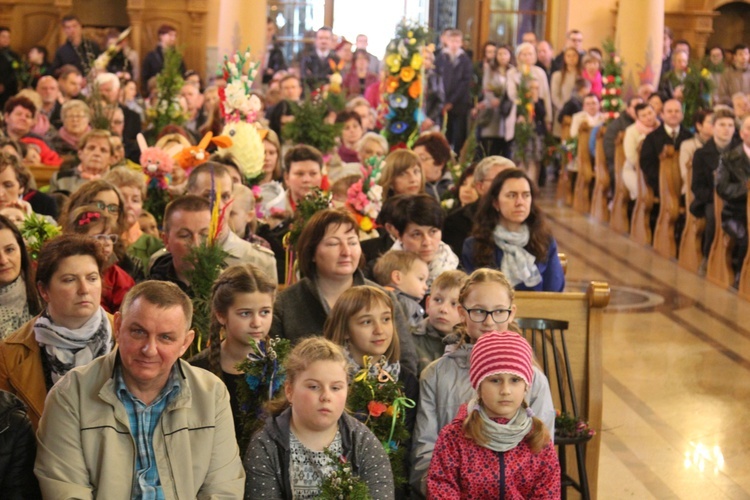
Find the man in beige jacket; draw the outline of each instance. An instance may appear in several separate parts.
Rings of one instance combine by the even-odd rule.
[[[50,390],[39,428],[35,470],[44,498],[109,499],[151,498],[178,499],[192,498],[235,499],[244,495],[245,476],[237,445],[227,389],[218,378],[206,371],[192,367],[180,359],[191,344],[195,333],[189,329],[192,317],[192,302],[174,283],[147,281],[131,288],[115,318],[115,336],[119,345],[113,352],[70,372]]]

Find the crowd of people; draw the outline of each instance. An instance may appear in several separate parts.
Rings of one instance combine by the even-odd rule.
[[[0,104],[4,110],[0,160],[0,400],[0,417],[9,416],[1,440],[0,480],[7,498],[67,497],[146,498],[315,498],[345,486],[367,489],[371,498],[560,497],[560,472],[554,447],[555,411],[548,381],[516,323],[515,290],[563,292],[565,276],[556,241],[539,204],[539,189],[560,166],[543,163],[543,145],[562,138],[563,117],[571,116],[571,137],[584,124],[602,126],[602,58],[599,49],[583,50],[583,34],[572,29],[561,53],[528,32],[516,48],[487,41],[475,63],[460,30],[444,30],[438,51],[425,47],[421,131],[408,148],[391,150],[381,131],[386,116],[381,58],[368,52],[366,34],[352,43],[323,27],[316,32],[312,49],[287,62],[269,19],[267,45],[252,92],[259,105],[257,127],[262,143],[261,174],[249,182],[239,158],[204,142],[224,129],[225,80],[207,81],[181,64],[180,104],[186,120],[156,132],[148,118],[160,95],[156,80],[177,43],[177,29],[166,24],[158,29],[158,46],[141,61],[118,30],[108,31],[105,49],[83,36],[80,20],[72,14],[61,19],[67,40],[48,63],[44,47],[35,47],[22,59],[10,49],[10,30],[0,26],[0,63],[23,69],[0,70]],[[714,178],[732,221],[743,218],[750,146],[748,47],[735,46],[731,66],[712,48],[707,58],[720,106],[694,113],[694,124],[683,124],[683,87],[689,47],[665,33],[664,77],[658,87],[644,83],[616,120],[608,122],[604,148],[612,170],[616,132],[624,132],[627,186],[638,196],[631,177],[638,163],[652,189],[658,193],[658,154],[669,141],[693,164],[694,214],[711,218]],[[337,74],[347,103],[325,119],[338,126],[336,145],[326,152],[286,138],[304,99],[330,85]],[[170,174],[167,204],[157,213],[144,210],[153,175],[145,163],[141,132],[156,134],[156,148],[200,152],[201,162]],[[193,250],[214,237],[223,251],[222,270],[207,297],[196,297]],[[529,76],[534,136],[520,158],[515,143],[517,88]],[[372,379],[397,391],[389,404],[347,414],[357,384]],[[211,304],[207,347],[195,355],[194,299]],[[403,425],[403,437],[383,440],[371,422],[383,414],[391,431]],[[330,201],[303,219],[304,204],[321,196]],[[41,165],[55,171],[46,187],[31,174]],[[357,209],[366,182],[374,210]]]

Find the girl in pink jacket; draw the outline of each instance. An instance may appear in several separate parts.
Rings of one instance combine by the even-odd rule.
[[[476,393],[474,399],[460,409],[456,419],[441,431],[436,444],[427,479],[428,499],[468,499],[491,498],[520,499],[559,499],[561,492],[559,463],[548,431],[542,422],[534,416],[523,400],[532,380],[532,350],[527,341],[516,332],[494,332],[483,335],[476,343],[470,357],[470,381]],[[487,315],[494,312],[481,310]],[[469,314],[479,314],[473,309]]]

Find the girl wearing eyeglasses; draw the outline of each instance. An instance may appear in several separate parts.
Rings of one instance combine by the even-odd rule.
[[[102,252],[105,262],[105,266],[102,272],[102,282],[101,305],[106,311],[113,314],[118,310],[123,299],[128,290],[135,285],[135,280],[116,264],[115,246],[119,240],[116,220],[105,210],[100,209],[95,205],[87,205],[75,209],[66,220],[63,229],[64,233],[75,233],[93,237],[96,241]]]
[[[62,209],[59,219],[61,225],[65,227],[66,221],[70,218],[70,214],[78,208],[85,206],[91,206],[109,215],[116,223],[117,230],[115,234],[122,234],[128,224],[126,205],[121,192],[118,187],[106,180],[99,179],[89,181],[85,184],[68,199]],[[145,278],[145,265],[135,256],[130,256],[122,238],[119,238],[114,247],[115,263],[138,283]]]
[[[413,436],[411,481],[412,489],[426,496],[426,479],[439,431],[453,421],[461,405],[466,403],[475,395],[469,377],[469,359],[474,343],[487,332],[512,330],[517,307],[513,304],[514,290],[507,278],[497,270],[482,268],[473,272],[460,290],[458,311],[462,321],[455,329],[460,339],[454,349],[429,365],[423,370],[420,380],[420,402]],[[531,386],[526,395],[528,404],[535,414],[550,430],[550,434],[554,435],[555,412],[548,381],[542,371],[535,364]]]

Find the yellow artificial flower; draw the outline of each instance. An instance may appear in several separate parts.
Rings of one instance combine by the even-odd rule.
[[[371,219],[367,216],[363,216],[361,220],[360,221],[360,229],[365,232],[370,232],[373,228],[373,223]]]
[[[414,38],[410,38],[409,40],[409,44],[411,45],[415,45],[416,43],[416,39]]]
[[[394,74],[399,72],[401,68],[401,64],[402,60],[399,54],[391,54],[386,57],[386,65],[388,66],[391,73]]]
[[[410,38],[412,38],[414,36],[412,31],[408,31],[407,33],[407,37]]]
[[[410,65],[415,70],[420,70],[422,66],[423,62],[423,58],[421,54],[417,53],[415,53],[412,57]]]
[[[416,72],[413,68],[409,66],[404,66],[406,67],[401,68],[400,75],[401,79],[405,82],[411,82],[414,78],[416,76]]]
[[[705,68],[703,68],[701,72],[701,76],[705,78],[709,76],[710,76],[710,72]]]

